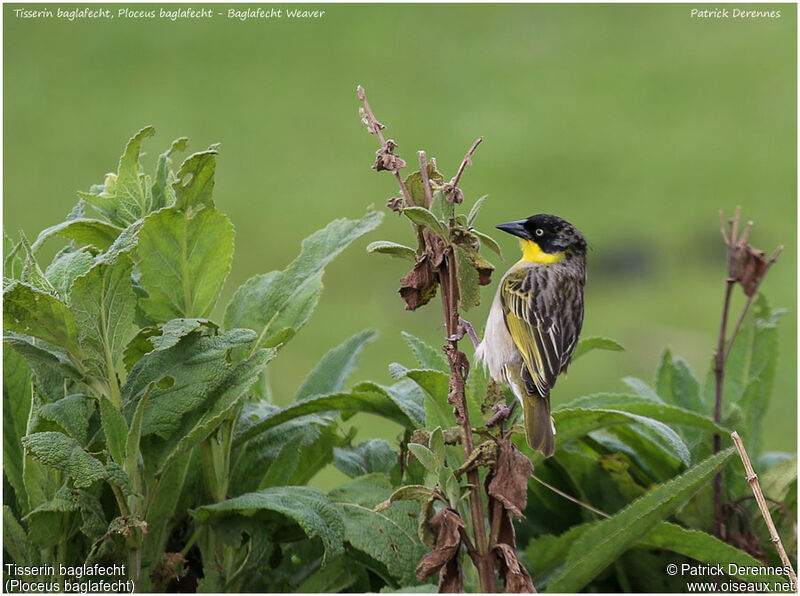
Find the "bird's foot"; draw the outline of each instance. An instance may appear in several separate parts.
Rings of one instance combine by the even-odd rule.
[[[510,407],[505,405],[504,403],[497,403],[491,408],[496,412],[486,421],[486,426],[492,426],[496,424],[504,422],[509,419],[517,403],[515,400]]]
[[[465,335],[469,335],[469,336],[475,348],[477,348],[480,342],[472,324],[468,321],[460,317],[459,320],[459,325],[455,334],[445,338],[448,341],[460,341]]]

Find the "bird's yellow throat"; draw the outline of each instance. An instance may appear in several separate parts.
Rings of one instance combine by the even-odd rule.
[[[523,253],[519,263],[526,263],[549,264],[556,263],[562,260],[565,256],[564,252],[553,253],[553,254],[544,252],[536,242],[531,240],[519,239]]]

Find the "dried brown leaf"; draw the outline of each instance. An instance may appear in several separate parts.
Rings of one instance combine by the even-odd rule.
[[[434,550],[423,557],[416,569],[417,578],[421,581],[435,573],[440,572],[439,592],[455,593],[463,591],[463,580],[459,552],[461,541],[460,533],[466,526],[457,512],[449,508],[444,508],[429,521],[430,528],[436,536],[436,541]]]
[[[401,286],[399,290],[400,295],[406,303],[406,310],[416,310],[417,308],[426,304],[436,295],[437,281],[428,254],[423,254],[414,266],[414,267],[401,281]]]
[[[506,593],[537,593],[527,569],[518,560],[515,550],[509,544],[501,543],[495,546],[493,551],[497,557],[497,565],[499,574],[504,583]]]
[[[488,485],[488,494],[502,503],[504,507],[518,518],[523,516],[522,512],[527,504],[527,482],[533,470],[533,466],[526,456],[521,453],[509,439],[498,440],[499,453],[496,466]]]

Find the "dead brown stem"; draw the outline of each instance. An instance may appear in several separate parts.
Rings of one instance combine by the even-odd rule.
[[[475,448],[465,393],[466,387],[465,378],[468,373],[468,361],[463,353],[458,350],[458,341],[455,337],[458,331],[460,318],[458,310],[459,290],[454,249],[452,245],[441,246],[441,240],[430,234],[422,234],[422,228],[417,226],[420,242],[420,251],[432,255],[440,254],[442,258],[434,266],[441,289],[443,313],[448,340],[445,350],[450,368],[450,394],[448,399],[454,406],[457,421],[461,429],[461,440],[466,461]],[[474,545],[462,530],[468,552],[478,571],[481,593],[495,592],[495,576],[493,555],[489,551],[486,530],[486,519],[480,481],[479,470],[475,468],[467,472],[468,483],[473,487],[468,493],[474,538]],[[358,85],[358,96],[362,103],[366,117],[378,136],[382,147],[386,147],[386,142],[381,132],[382,125],[376,120],[367,100],[364,89]],[[425,191],[426,208],[433,203],[425,153],[419,150],[418,154]],[[473,152],[482,139],[479,138],[468,151],[452,183],[455,188]],[[399,173],[395,171],[395,175],[407,205],[415,205]],[[451,220],[449,224],[451,233],[455,222]]]
[[[478,145],[483,141],[482,137],[479,137],[473,144],[465,155],[464,159],[463,159],[455,176],[451,182],[453,187],[457,187],[459,183],[461,176],[465,170],[466,166],[471,164],[471,158]]]
[[[792,564],[786,552],[776,528],[774,524],[758,480],[744,446],[737,432],[734,431],[731,436],[736,446],[745,469],[746,478],[750,485],[757,503],[770,535],[771,540],[775,545],[778,553],[783,565],[788,569],[790,580],[792,583],[793,590],[797,591],[797,577]]]
[[[423,184],[426,200],[425,208],[430,208],[433,200],[429,177],[425,151],[419,150],[418,155],[421,175],[423,180]]]
[[[370,107],[363,87],[358,84],[357,89],[358,98],[362,101],[363,106],[371,125],[374,126],[375,133],[378,137],[382,148],[386,148],[386,141],[381,131],[384,127],[375,117]],[[399,170],[395,170],[393,173],[397,181],[404,199],[408,205],[415,205],[414,201],[409,193]]]

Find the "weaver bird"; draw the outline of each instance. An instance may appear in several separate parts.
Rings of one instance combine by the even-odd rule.
[[[506,272],[500,283],[488,317],[483,341],[476,348],[476,360],[488,367],[492,380],[509,386],[523,407],[526,438],[530,447],[548,457],[555,452],[554,427],[550,413],[550,393],[560,373],[566,371],[574,353],[582,326],[584,309],[583,294],[586,277],[586,242],[582,234],[570,223],[554,215],[538,214],[523,220],[502,224],[495,227],[520,238],[522,258]]]

